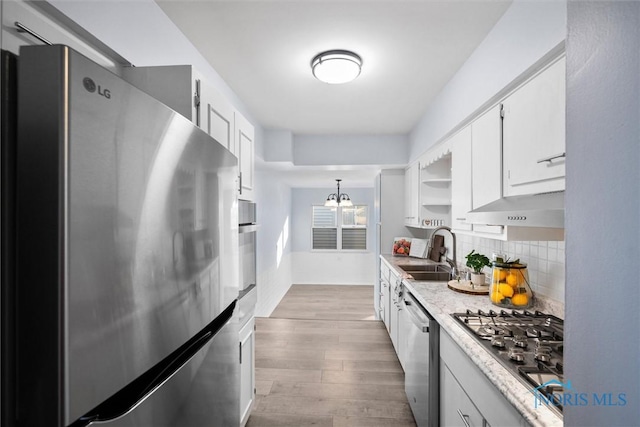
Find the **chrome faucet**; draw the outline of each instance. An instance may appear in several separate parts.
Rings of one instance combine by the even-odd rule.
[[[450,275],[451,279],[456,279],[458,275],[457,269],[456,252],[456,236],[449,227],[445,226],[441,226],[434,229],[432,233],[429,245],[430,248],[433,248],[435,234],[439,231],[442,230],[448,231],[452,238],[453,247],[452,249],[453,255],[453,259],[449,259],[445,254],[445,261],[451,266],[451,270]]]

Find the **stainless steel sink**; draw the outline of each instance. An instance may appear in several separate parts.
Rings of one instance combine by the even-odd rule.
[[[408,273],[412,276],[414,280],[419,281],[450,281],[450,273],[442,271],[418,271],[420,272],[411,271],[406,273]]]
[[[415,265],[407,264],[399,264],[398,267],[405,271],[438,271],[438,267],[444,267],[444,266],[436,264]]]
[[[396,265],[401,269],[412,276],[414,280],[421,281],[449,281],[451,277],[451,269],[449,266],[440,264],[429,264],[417,265],[403,264],[401,265]]]

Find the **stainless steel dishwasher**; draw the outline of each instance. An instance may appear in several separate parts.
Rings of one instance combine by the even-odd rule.
[[[404,297],[405,315],[409,323],[406,342],[407,348],[405,359],[405,391],[416,422],[419,427],[425,426],[434,427],[439,426],[439,324],[405,287]]]

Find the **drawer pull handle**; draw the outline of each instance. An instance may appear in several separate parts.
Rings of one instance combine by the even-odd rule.
[[[538,164],[542,163],[547,162],[551,163],[553,159],[554,160],[560,158],[564,158],[566,157],[566,153],[564,152],[559,154],[558,154],[545,158],[541,159],[537,161]]]

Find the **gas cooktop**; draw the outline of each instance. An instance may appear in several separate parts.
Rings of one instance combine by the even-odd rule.
[[[485,312],[481,310],[474,312],[468,310],[464,313],[455,313],[451,315],[506,368],[525,384],[543,395],[547,401],[552,403],[549,407],[556,409],[561,416],[562,404],[554,397],[563,393],[563,320],[551,315],[536,311],[493,311]]]

